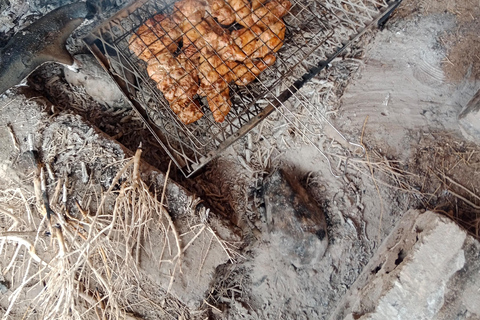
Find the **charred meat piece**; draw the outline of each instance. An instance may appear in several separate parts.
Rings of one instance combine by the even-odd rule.
[[[247,28],[251,27],[254,23],[254,21],[252,15],[252,9],[249,0],[227,0],[228,3],[234,11],[235,13],[235,18],[236,22],[243,26]]]
[[[219,122],[223,122],[232,105],[229,94],[228,82],[234,81],[238,85],[246,85],[255,80],[257,76],[269,66],[275,62],[275,56],[272,54],[261,60],[255,61],[249,60],[244,63],[234,62],[225,62],[211,50],[203,50],[200,56],[199,74],[200,80],[200,87],[199,94],[206,97],[209,107],[213,114],[215,121]]]
[[[261,35],[263,31],[258,26],[254,25],[249,28],[243,28],[238,30],[232,31],[231,36],[237,46],[249,57],[257,50],[259,46],[258,39],[259,35]]]
[[[207,6],[207,2],[200,0],[182,0],[175,3],[174,7],[174,11],[172,15],[174,21],[181,27],[183,23],[187,22],[195,26],[201,22],[205,17]]]
[[[232,41],[230,33],[225,29],[219,28],[215,21],[210,21],[208,18],[203,20],[195,25],[188,20],[183,21],[180,27],[183,33],[183,43],[189,45],[193,45],[199,51],[205,48],[216,51],[220,55],[222,59],[227,61],[244,60],[246,57],[245,53]]]
[[[258,38],[256,47],[254,52],[250,56],[250,58],[257,58],[264,57],[272,52],[276,52],[283,46],[283,42],[285,38],[286,25],[281,20],[270,26],[263,32],[262,32]]]
[[[257,7],[251,14],[251,20],[254,23],[248,28],[237,30],[232,32],[231,36],[234,41],[243,51],[248,57],[252,59],[264,57],[273,52],[277,52],[282,47],[285,36],[286,27],[282,19],[283,16],[287,14],[291,7],[291,2],[287,0],[273,0],[265,4],[258,0],[254,3]]]
[[[273,52],[277,52],[282,47],[285,36],[286,26],[280,19],[277,23],[271,25],[263,30],[258,25],[254,25],[250,28],[237,30],[232,32],[232,38],[234,39],[236,45],[251,59],[264,57]]]
[[[267,1],[265,0],[252,0],[251,3],[252,10],[255,10],[261,6]]]
[[[289,0],[272,0],[265,4],[259,4],[257,8],[252,12],[252,18],[253,22],[257,24],[264,29],[268,27],[269,25],[274,24],[281,20],[289,11],[292,5]]]

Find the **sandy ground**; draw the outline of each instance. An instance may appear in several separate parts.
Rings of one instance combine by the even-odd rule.
[[[332,123],[352,141],[365,145],[366,155],[362,158],[350,158],[345,177],[335,178],[324,158],[276,112],[213,162],[196,178],[186,179],[173,170],[169,175],[191,193],[197,195],[231,230],[231,235],[242,234],[237,258],[229,262],[221,255],[208,291],[201,298],[205,303],[188,308],[181,303],[159,294],[160,290],[154,279],[146,277],[144,294],[153,302],[149,306],[134,307],[147,300],[131,298],[131,310],[142,319],[163,319],[165,314],[155,310],[172,308],[183,311],[167,313],[174,319],[204,318],[223,319],[328,319],[335,307],[403,213],[410,208],[430,209],[452,217],[473,234],[478,233],[480,195],[480,147],[462,137],[457,122],[457,115],[480,87],[479,77],[478,36],[470,31],[478,29],[480,10],[473,0],[451,1],[416,1],[405,0],[383,31],[366,34],[357,45],[359,53],[336,61],[302,90],[305,97],[330,85],[331,91],[320,107]],[[134,151],[142,141],[145,150],[144,160],[165,172],[169,163],[131,111],[96,101],[81,87],[72,86],[65,82],[63,68],[56,66],[46,66],[31,77],[30,85],[35,89],[23,103],[23,113],[0,103],[2,117],[0,171],[4,180],[32,194],[31,177],[24,176],[18,166],[19,159],[7,125],[11,123],[23,149],[27,135],[38,131],[65,114],[74,114]],[[306,264],[296,264],[297,258],[271,236],[265,213],[263,194],[264,179],[278,168],[289,171],[324,212],[328,227],[329,246],[324,257]],[[328,154],[335,172],[343,171],[337,165],[347,154],[342,142],[324,122],[318,129],[318,140]],[[61,162],[52,154],[56,170],[70,172],[73,179],[82,180],[81,167]],[[40,91],[48,97],[40,99],[45,108],[27,113],[29,99],[35,100]],[[147,264],[144,274],[157,275],[156,264]],[[98,169],[116,163],[117,159],[108,159],[93,167]],[[106,154],[115,154],[119,148],[112,142]],[[78,181],[76,193],[85,193],[85,186]],[[104,173],[97,178],[109,187]],[[26,9],[19,5],[14,9],[23,13]],[[64,120],[65,130],[70,125]],[[33,208],[33,197],[28,201]],[[111,171],[108,180],[116,174]],[[194,254],[191,261],[200,257]]]

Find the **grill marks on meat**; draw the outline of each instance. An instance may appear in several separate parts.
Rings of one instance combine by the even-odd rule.
[[[236,22],[243,26],[247,28],[251,27],[254,23],[251,14],[252,13],[251,6],[249,0],[227,0],[228,3],[235,12],[235,16]]]
[[[225,1],[216,0],[207,2],[196,0],[183,0],[176,3],[174,8],[173,19],[178,25],[183,34],[183,39],[184,43],[192,44],[200,51],[203,47],[208,47],[219,53],[223,60],[243,60],[247,57],[240,48],[232,41],[228,30],[221,28],[213,18],[207,15],[207,11],[213,11],[212,16],[218,16],[221,10],[224,14],[223,19],[229,21],[234,21],[234,15],[226,16],[227,8],[231,9]],[[219,11],[214,10],[213,4]]]
[[[129,48],[141,59],[147,62],[163,51],[168,50],[172,52],[176,51],[178,47],[178,42],[182,36],[182,32],[176,23],[169,17],[162,14],[158,14],[146,21],[143,25],[139,27],[135,34],[129,39]]]
[[[146,21],[129,40],[129,48],[141,59],[148,63],[147,71],[150,78],[157,82],[157,88],[162,91],[172,110],[184,124],[194,123],[203,116],[198,100],[193,97],[197,95],[205,97],[216,122],[223,122],[232,105],[230,98],[229,85],[232,81],[241,86],[254,81],[259,74],[274,63],[276,59],[273,53],[279,50],[283,44],[286,29],[282,18],[289,10],[292,4],[287,0],[194,0],[182,0],[175,3],[173,13],[169,16],[159,14]],[[236,22],[245,28],[231,32],[221,26],[231,24]],[[184,41],[182,51],[176,58],[174,54],[178,49],[180,41]]]
[[[216,18],[219,23],[223,25],[232,25],[235,21],[235,12],[225,0],[208,0],[207,3],[208,3],[207,10],[213,18]]]
[[[286,27],[282,19],[288,12],[291,7],[291,2],[287,0],[272,0],[264,5],[262,0],[255,0],[252,4],[252,8],[256,8],[251,12],[249,21],[253,24],[247,28],[238,30],[232,32],[232,37],[236,43],[249,58],[253,59],[263,57],[272,52],[276,52],[282,47],[285,36]]]
[[[267,55],[264,59],[254,62],[250,59],[242,63],[229,61],[225,62],[216,54],[211,50],[202,50],[200,57],[200,63],[199,67],[201,88],[199,94],[206,97],[209,107],[213,114],[214,120],[218,122],[223,122],[231,108],[232,104],[230,96],[228,84],[233,80],[238,85],[242,86],[246,85],[255,80],[257,76],[269,66],[273,65],[276,59],[273,54]]]
[[[183,123],[188,124],[195,122],[203,116],[199,103],[192,98],[198,90],[198,76],[194,64],[182,53],[176,59],[172,53],[176,51],[180,40],[183,34],[177,23],[167,16],[160,14],[150,19],[138,29],[136,33],[129,39],[129,48],[141,59],[148,62],[147,71],[151,79],[157,82],[157,88],[163,93],[165,98],[169,103],[171,108]]]
[[[257,58],[262,57],[266,55],[271,52],[276,52],[283,46],[283,42],[285,38],[286,25],[282,21],[278,21],[260,34],[256,43],[255,51],[248,57],[253,58]]]
[[[180,27],[183,33],[183,43],[192,44],[199,52],[202,48],[207,47],[217,52],[223,60],[229,61],[244,60],[246,57],[245,53],[232,41],[228,30],[219,28],[212,28],[212,24],[216,24],[215,20],[209,23],[209,19],[206,19],[195,25],[188,20],[183,21],[180,25]]]
[[[200,108],[199,102],[193,99],[198,90],[198,76],[194,64],[182,52],[176,59],[170,52],[166,51],[161,53],[156,57],[149,60],[147,70],[149,77],[157,83],[157,88],[163,93],[165,98],[169,103],[171,108],[184,124],[189,124],[195,122],[204,115]]]
[[[209,107],[213,114],[213,117],[216,122],[223,122],[226,116],[230,110],[232,105],[230,98],[228,83],[231,81],[230,70],[223,60],[212,50],[207,48],[204,48],[201,53],[199,66],[200,78],[200,95],[206,97]]]
[[[249,59],[243,63],[236,63],[227,62],[227,66],[230,68],[231,72],[232,79],[236,84],[240,86],[244,86],[250,83],[256,79],[256,77],[268,67],[274,64],[276,57],[272,54],[268,54],[263,58],[255,62]]]
[[[273,0],[265,4],[262,3],[258,5],[252,13],[252,19],[254,23],[267,26],[282,20],[280,19],[287,14],[290,9],[292,4],[289,0]],[[257,4],[260,1],[256,1]]]

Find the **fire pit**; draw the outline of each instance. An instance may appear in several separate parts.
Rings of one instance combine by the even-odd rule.
[[[129,48],[129,41],[138,29],[149,19],[159,14],[171,14],[174,9],[174,1],[149,1],[138,1],[121,11],[90,33],[84,40],[86,44],[105,69],[116,82],[134,109],[140,114],[148,129],[186,177],[191,176],[222,152],[236,140],[244,135],[277,108],[290,123],[293,115],[284,102],[291,97],[300,95],[298,91],[302,85],[325,67],[369,27],[374,25],[389,14],[402,1],[372,0],[331,0],[325,1],[291,0],[292,6],[288,13],[283,17],[286,27],[285,39],[282,48],[275,53],[276,62],[265,70],[252,82],[245,86],[238,86],[233,82],[229,84],[230,98],[233,104],[230,111],[223,122],[216,122],[203,99],[203,109],[205,115],[196,122],[186,125],[173,112],[164,96],[147,72],[147,64],[138,58]],[[311,115],[320,122],[327,120],[319,115],[314,104],[299,98],[300,102]],[[307,133],[312,130],[300,121],[295,121],[295,125],[300,132]],[[233,30],[239,27],[237,23],[228,27]],[[310,141],[316,147],[321,150],[314,142]]]

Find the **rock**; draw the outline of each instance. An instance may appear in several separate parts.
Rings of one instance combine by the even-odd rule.
[[[405,214],[394,229],[383,243],[357,280],[338,305],[330,320],[377,319],[419,320],[440,319],[480,319],[480,302],[480,243],[470,236],[454,222],[448,218],[432,212],[421,213],[417,210],[411,210]]]
[[[294,179],[287,174],[282,170],[278,170],[264,180],[264,194],[266,217],[271,242],[286,258],[291,260],[291,263],[298,267],[300,266],[313,264],[323,257],[328,245],[327,227],[323,211],[321,210],[309,196],[306,190]]]
[[[84,87],[86,92],[95,100],[100,103],[105,103],[109,105],[123,105],[124,98],[120,90],[114,82],[99,64],[93,56],[88,54],[80,54],[73,57],[79,62],[79,71],[77,72],[73,71],[68,68],[64,69],[66,79],[71,85]]]
[[[2,281],[0,281],[0,293],[3,294],[7,293],[8,291],[8,284],[6,282]]]
[[[85,2],[77,2],[52,11],[37,20],[14,35],[0,51],[0,92],[2,94],[12,87],[22,83],[35,70],[46,62],[55,62],[70,66],[74,65],[74,61],[66,47],[66,41],[73,31],[82,24],[91,13]]]
[[[458,119],[462,132],[467,139],[480,143],[480,89],[473,97],[466,106],[464,110],[459,115]]]

